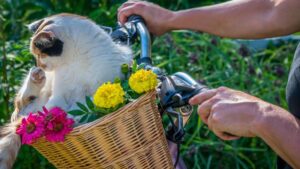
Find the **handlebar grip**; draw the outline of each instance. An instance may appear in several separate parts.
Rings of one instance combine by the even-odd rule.
[[[140,22],[145,24],[146,26],[146,23],[144,19],[139,15],[132,15],[128,17],[128,21],[126,22],[132,22],[136,23]]]
[[[173,75],[174,76],[175,76],[179,78],[180,79],[181,79],[190,86],[194,86],[195,88],[195,90],[189,94],[191,94],[191,96],[193,96],[206,90],[210,90],[209,89],[206,85],[201,84],[197,82],[189,75],[185,73],[181,72],[178,72]]]

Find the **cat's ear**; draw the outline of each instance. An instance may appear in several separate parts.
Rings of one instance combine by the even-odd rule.
[[[63,49],[63,45],[64,43],[59,39],[58,39],[52,31],[41,31],[43,32],[39,32],[32,40],[33,44],[40,52],[49,56],[60,56],[62,53]]]
[[[33,33],[35,33],[38,29],[40,25],[44,22],[44,19],[40,20],[39,20],[32,23],[28,25],[26,25],[29,30]]]

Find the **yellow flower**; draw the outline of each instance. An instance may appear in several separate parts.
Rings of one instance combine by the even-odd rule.
[[[103,108],[113,108],[120,104],[124,102],[124,97],[125,93],[123,89],[120,84],[121,83],[112,84],[109,82],[107,83],[105,83],[98,88],[93,97],[94,104],[98,107]]]
[[[140,94],[151,90],[155,88],[157,84],[158,83],[156,73],[155,75],[152,71],[148,70],[140,69],[142,70],[139,70],[135,73],[130,76],[129,81],[129,85],[131,89]]]

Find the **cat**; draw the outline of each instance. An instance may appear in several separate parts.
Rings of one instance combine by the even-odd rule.
[[[36,22],[28,27],[35,32],[30,45],[30,49],[37,61],[37,65],[42,68],[45,72],[53,72],[53,82],[51,86],[51,95],[46,105],[47,109],[56,106],[60,107],[66,110],[72,109],[76,106],[75,102],[83,102],[86,95],[92,95],[100,84],[109,81],[113,82],[116,77],[122,78],[121,65],[124,64],[130,64],[132,60],[132,53],[129,47],[117,45],[105,31],[89,19],[80,16],[69,14],[61,14],[59,15],[55,15]]]
[[[0,169],[11,168],[20,146],[20,138],[15,134],[16,124],[19,118],[28,115],[29,112],[35,112],[39,110],[44,106],[49,109],[57,106],[67,111],[78,108],[76,102],[84,102],[86,96],[91,96],[102,83],[109,81],[113,82],[115,78],[123,78],[121,67],[122,64],[131,64],[132,60],[132,52],[128,46],[122,46],[114,42],[107,33],[92,21],[84,17],[72,14],[65,14],[65,13],[48,17],[34,22],[27,27],[34,33],[31,39],[30,46],[30,50],[37,62],[38,69],[32,69],[16,97],[15,106],[15,110],[12,116],[12,122],[8,125],[0,130]]]

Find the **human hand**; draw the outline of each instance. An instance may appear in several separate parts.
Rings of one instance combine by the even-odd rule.
[[[190,99],[189,103],[192,105],[198,105],[198,112],[200,116],[204,123],[208,125],[209,129],[213,131],[217,136],[224,140],[234,140],[240,137],[253,137],[257,136],[257,133],[261,119],[265,113],[272,109],[272,105],[260,99],[240,91],[233,90],[225,87],[219,87],[221,88],[209,90],[205,92],[199,94]]]
[[[172,11],[168,10],[157,5],[149,2],[141,1],[129,1],[122,4],[122,5],[118,10],[118,19],[121,24],[124,24],[127,20],[128,17],[134,14],[139,15],[144,19],[150,32],[154,34],[155,35],[161,35],[171,30],[171,25],[170,27],[171,20],[174,14]]]

